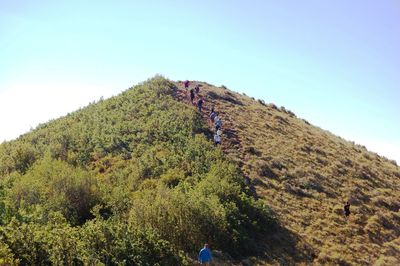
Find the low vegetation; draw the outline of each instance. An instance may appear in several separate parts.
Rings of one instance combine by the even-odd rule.
[[[156,77],[109,99],[101,100],[59,119],[43,124],[15,140],[0,145],[0,265],[191,265],[202,245],[208,241],[218,262],[225,264],[272,264],[291,265],[295,264],[336,265],[400,265],[400,198],[400,169],[395,162],[367,151],[364,147],[344,140],[312,125],[284,107],[232,92],[225,86],[217,87],[201,82],[191,82],[201,85],[200,93],[205,99],[205,113],[200,114],[187,102],[186,93],[180,85],[160,77]],[[212,133],[207,126],[207,113],[213,105],[223,121],[222,147],[215,147],[210,140]],[[351,216],[346,220],[343,214],[343,205],[347,200],[351,202]]]
[[[236,259],[261,253],[259,242],[277,229],[274,216],[264,203],[253,198],[239,169],[217,148],[205,136],[207,129],[200,116],[191,108],[175,100],[176,88],[174,84],[160,77],[156,77],[111,99],[99,101],[59,119],[47,123],[13,141],[3,143],[0,148],[0,264],[43,265],[75,264],[96,265],[170,265],[189,264],[206,241],[214,248]]]

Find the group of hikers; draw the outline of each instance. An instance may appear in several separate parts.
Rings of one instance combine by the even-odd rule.
[[[190,88],[191,83],[187,80],[183,82],[184,88],[188,90],[188,95],[189,103],[197,107],[198,110],[201,114],[203,110],[204,100],[200,95],[200,85],[196,84],[194,88]],[[214,143],[216,146],[221,145],[222,131],[222,122],[219,116],[212,106],[209,115],[209,125],[210,127],[214,126],[215,130],[214,139]],[[198,260],[201,264],[207,265],[211,262],[212,258],[211,251],[206,243],[199,253]],[[348,200],[343,207],[345,219],[347,220],[350,215],[350,204]]]
[[[184,88],[188,90],[188,95],[189,101],[192,105],[196,106],[199,112],[202,113],[203,109],[204,100],[200,95],[200,85],[196,84],[194,88],[190,88],[190,81],[187,80],[183,82],[183,84]],[[214,139],[214,143],[216,146],[221,145],[222,135],[222,122],[218,114],[214,109],[214,107],[212,107],[209,116],[209,120],[210,126],[214,125],[215,129]]]
[[[188,90],[188,97],[191,104],[197,106],[199,112],[202,112],[202,107],[204,102],[203,98],[199,95],[200,89],[200,85],[196,85],[194,88],[190,88],[190,82],[187,80],[183,82],[184,87]]]

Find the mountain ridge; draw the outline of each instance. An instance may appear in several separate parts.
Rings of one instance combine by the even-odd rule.
[[[89,234],[89,230],[121,238],[120,228],[128,229],[131,242],[147,241],[163,252],[150,248],[150,253],[139,252],[144,264],[154,254],[153,259],[166,262],[169,256],[175,263],[186,264],[195,256],[193,250],[206,240],[200,232],[205,229],[213,245],[225,251],[215,259],[222,264],[237,264],[244,258],[246,263],[263,264],[291,264],[392,265],[398,263],[400,248],[399,210],[400,202],[396,192],[400,190],[400,169],[392,162],[318,128],[299,118],[291,111],[207,83],[192,81],[192,85],[201,85],[200,94],[205,100],[205,111],[201,114],[188,104],[187,91],[180,82],[172,82],[157,76],[117,96],[98,102],[43,125],[13,141],[3,143],[0,147],[1,200],[0,255],[7,256],[11,262],[26,263],[39,253],[21,248],[22,240],[9,233],[10,228],[21,230],[30,219],[35,227],[28,232],[46,235],[54,230],[47,223],[51,221],[68,232],[71,225],[82,234]],[[203,221],[211,219],[214,223],[200,223],[201,227],[192,228],[183,222],[177,236],[168,234],[173,225],[162,209],[168,209],[177,220],[195,221],[190,211],[197,212],[202,209],[190,197],[202,199],[208,208]],[[211,146],[213,128],[208,123],[208,113],[211,105],[219,112],[223,122],[222,153]],[[92,247],[98,263],[111,264],[128,257],[128,249],[112,250],[113,260]],[[50,242],[32,242],[42,248],[43,254],[51,253],[53,257],[45,258],[53,263],[68,261],[48,246]],[[347,221],[343,218],[342,206],[346,200],[350,200],[352,213]],[[245,252],[239,251],[247,237],[258,243]],[[88,263],[87,249],[82,249],[74,260]],[[224,244],[222,239],[237,237],[237,247]],[[196,236],[187,246],[181,237],[189,232]],[[187,257],[174,258],[177,250],[190,252],[189,261]],[[173,202],[178,202],[191,211],[175,209]],[[153,218],[153,212],[158,214],[166,227]],[[169,249],[158,240],[168,240],[173,248]],[[70,189],[65,193],[58,187],[60,182]],[[229,212],[228,206],[237,206],[237,212]],[[23,260],[17,254],[32,254]],[[59,198],[54,191],[62,192],[65,198]],[[113,228],[113,233],[105,229],[106,224]],[[128,228],[117,220],[128,221]],[[237,252],[234,260],[227,254]],[[220,184],[221,188],[213,187],[213,182]],[[221,232],[209,229],[215,225]],[[227,189],[223,194],[218,190],[222,188]],[[80,240],[71,233],[71,239]],[[59,247],[64,253],[69,249]],[[142,214],[136,210],[148,210]],[[151,233],[142,232],[143,227]],[[83,242],[83,246],[88,247],[89,243]],[[44,179],[46,171],[51,173]],[[44,224],[41,219],[48,216]],[[52,203],[44,203],[43,198]]]

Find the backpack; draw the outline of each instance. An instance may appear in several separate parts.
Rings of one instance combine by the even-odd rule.
[[[215,116],[216,118],[216,113],[214,112],[213,111],[210,115],[210,120],[214,122]]]

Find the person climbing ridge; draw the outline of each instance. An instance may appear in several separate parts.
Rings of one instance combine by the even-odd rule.
[[[193,89],[190,89],[189,94],[191,104],[194,105],[194,102],[195,94]]]
[[[202,98],[200,96],[197,102],[197,106],[200,113],[202,112],[202,107],[204,102]]]
[[[346,219],[349,217],[350,213],[350,204],[348,200],[344,206],[344,212]]]
[[[218,131],[220,128],[221,130],[222,124],[222,122],[218,115],[219,114],[217,114],[214,119],[215,126],[215,130]]]
[[[215,146],[221,145],[221,137],[222,133],[221,130],[217,130],[216,134],[214,136],[214,142]]]
[[[221,145],[222,133],[221,129],[222,127],[222,122],[217,112],[215,112],[215,107],[213,106],[212,105],[209,117],[210,126],[214,124],[215,128],[214,143],[216,146]],[[197,106],[199,112],[201,113],[203,109],[203,107],[204,101],[202,97],[198,95],[198,99],[195,103],[196,93],[197,92],[198,94],[199,90],[199,86],[197,84],[196,86],[193,90],[193,88],[188,91],[189,100],[191,104]],[[186,85],[188,81],[184,81],[185,86],[186,88]]]
[[[195,88],[196,95],[197,94],[199,94],[200,90],[200,85],[196,85]]]
[[[210,265],[210,263],[212,260],[212,256],[211,252],[208,247],[208,246],[207,242],[201,250],[200,250],[198,258],[200,264],[205,265]]]
[[[214,120],[217,115],[215,111],[214,112],[214,107],[212,107],[209,117],[210,126],[211,125],[215,124],[214,123]]]
[[[183,83],[185,89],[189,88],[190,84],[191,83],[187,80],[186,79]]]

